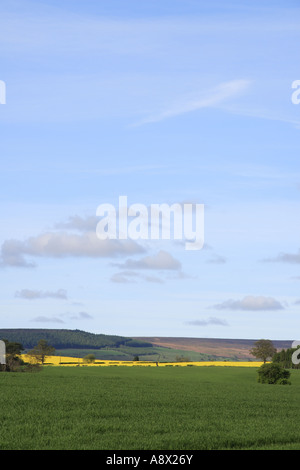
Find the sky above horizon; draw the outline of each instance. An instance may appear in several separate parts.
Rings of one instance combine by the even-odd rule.
[[[2,0],[0,10],[0,80],[6,84],[6,102],[0,106],[1,201],[0,270],[1,328],[63,328],[126,336],[160,336],[300,340],[300,226],[299,219],[300,175],[300,106],[292,102],[292,83],[299,79],[300,8],[297,0],[240,1],[164,0],[99,0]],[[99,240],[96,235],[98,205],[108,203],[118,208],[119,196],[127,196],[129,204],[204,204],[204,245],[201,250],[189,251],[178,240]]]

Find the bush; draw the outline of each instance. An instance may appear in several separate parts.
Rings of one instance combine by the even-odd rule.
[[[292,383],[288,380],[290,376],[290,371],[283,368],[280,364],[276,363],[266,363],[261,366],[258,370],[258,383],[279,384],[284,385]]]
[[[84,362],[89,363],[94,363],[96,358],[95,359],[95,355],[91,353],[87,355],[83,358]]]

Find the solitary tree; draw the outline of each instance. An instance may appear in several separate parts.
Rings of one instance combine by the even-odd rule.
[[[258,359],[260,359],[265,363],[268,359],[273,357],[273,356],[277,351],[273,344],[271,340],[260,339],[262,340],[259,340],[254,343],[254,347],[250,350],[250,354],[251,354]]]
[[[55,352],[55,348],[48,344],[49,343],[45,340],[41,339],[38,343],[32,350],[28,351],[28,355],[32,356],[34,358],[39,362],[43,363],[44,364],[46,357],[49,356],[53,355]]]

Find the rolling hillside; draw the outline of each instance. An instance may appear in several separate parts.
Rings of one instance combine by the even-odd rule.
[[[11,342],[17,342],[22,344],[25,353],[37,344],[40,339],[45,339],[56,351],[56,355],[68,356],[81,358],[91,353],[94,354],[96,359],[111,360],[132,360],[137,356],[141,359],[149,361],[175,361],[179,358],[187,358],[192,361],[213,360],[217,357],[193,351],[189,351],[186,355],[186,351],[176,348],[170,348],[154,346],[149,342],[135,338],[131,338],[120,336],[89,333],[81,330],[53,329],[0,329],[0,339],[6,339]]]
[[[250,350],[256,340],[244,339],[194,338],[174,337],[128,337],[91,333],[80,330],[54,329],[0,329],[0,339],[6,339],[11,342],[18,342],[22,344],[25,352],[34,347],[40,339],[44,339],[55,348],[57,355],[77,357],[83,357],[92,352],[97,359],[118,360],[132,360],[137,356],[142,360],[166,362],[185,359],[191,361],[227,360],[244,361],[255,361],[254,357],[250,354]],[[274,346],[279,350],[291,347],[292,341],[273,341]]]
[[[113,348],[119,348],[121,345],[129,347],[152,347],[152,344],[143,341],[135,340],[123,336],[109,335],[89,333],[81,330],[53,329],[0,329],[0,339],[6,339],[11,342],[18,342],[22,344],[25,349],[31,349],[37,344],[40,339],[44,339],[56,349],[66,349],[70,348],[79,349],[101,349],[110,347]]]
[[[249,351],[257,340],[243,339],[230,339],[208,338],[197,338],[163,337],[138,337],[137,339],[152,343],[154,347],[156,346],[175,349],[179,349],[187,352],[191,351],[204,354],[223,357],[229,357],[238,360],[254,360],[254,358]],[[275,347],[278,350],[290,348],[292,344],[292,340],[276,340],[272,341]]]

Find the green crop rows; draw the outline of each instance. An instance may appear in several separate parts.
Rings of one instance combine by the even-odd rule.
[[[248,367],[174,367],[170,368],[136,367],[50,367],[39,372],[25,373],[0,373],[0,450],[33,449],[72,449],[144,450],[259,449],[300,449],[300,430],[297,424],[300,420],[299,396],[300,392],[300,371],[292,370],[290,386],[257,384],[257,369]]]

